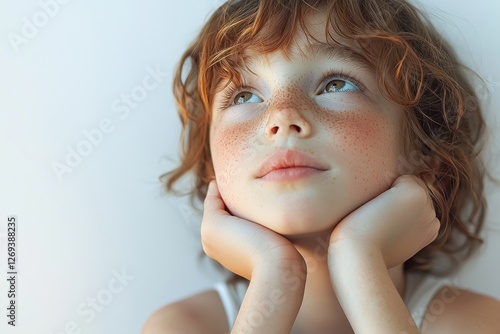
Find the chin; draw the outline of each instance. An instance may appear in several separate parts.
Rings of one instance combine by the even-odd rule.
[[[256,217],[256,221],[262,225],[284,236],[294,236],[314,234],[333,229],[337,224],[339,220],[332,216],[331,211],[330,213],[322,212],[314,208],[300,208],[294,207],[293,209],[273,210],[273,214],[268,214],[260,220]]]
[[[337,201],[337,205],[331,205],[332,201],[328,199],[329,195],[322,198],[317,196],[292,196],[288,195],[283,197],[274,196],[265,198],[252,196],[243,196],[238,199],[228,196],[226,203],[226,207],[231,214],[237,217],[257,223],[275,232],[284,236],[294,236],[312,234],[332,230],[338,223],[349,211],[344,207],[346,203]]]

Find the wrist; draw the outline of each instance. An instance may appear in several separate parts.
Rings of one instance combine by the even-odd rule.
[[[261,261],[260,263],[253,267],[252,274],[252,279],[256,278],[280,281],[285,281],[288,279],[292,279],[301,282],[305,282],[307,275],[307,266],[304,259],[300,255],[297,257],[275,258],[271,258]]]
[[[328,265],[331,277],[334,278],[339,279],[343,277],[348,280],[354,275],[363,275],[368,278],[374,271],[387,271],[387,269],[383,255],[380,249],[372,244],[355,242],[351,240],[339,240],[330,244],[328,254]]]
[[[349,258],[358,257],[364,259],[377,256],[383,257],[382,251],[380,247],[374,243],[366,240],[359,241],[354,239],[346,239],[341,239],[331,240],[329,245],[328,254],[329,258],[333,260],[341,260],[345,258]]]
[[[291,245],[284,247],[279,247],[275,248],[271,251],[262,252],[254,261],[252,276],[254,271],[258,272],[278,274],[279,272],[289,270],[299,273],[308,271],[305,261],[302,256],[293,245]]]
[[[265,265],[258,266],[252,271],[252,275],[249,286],[231,332],[240,333],[257,333],[261,334],[282,333],[290,333],[302,303],[305,287],[306,274],[305,267],[301,264],[305,261],[290,260],[284,261],[283,260],[270,262]],[[257,323],[255,321],[256,317],[261,320]]]

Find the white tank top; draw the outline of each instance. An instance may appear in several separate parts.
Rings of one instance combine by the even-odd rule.
[[[429,275],[424,275],[417,273],[406,274],[406,288],[404,296],[405,303],[410,313],[418,328],[421,329],[424,324],[424,317],[427,309],[432,298],[439,289],[446,285],[451,285],[451,278],[436,277]],[[227,282],[219,282],[215,284],[214,289],[218,292],[226,313],[229,328],[232,328],[238,312],[249,284],[249,281],[237,280],[239,281],[229,283]]]

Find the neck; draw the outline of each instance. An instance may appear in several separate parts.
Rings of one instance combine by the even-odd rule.
[[[295,322],[293,333],[330,333],[334,331],[338,333],[353,333],[350,325],[337,299],[331,283],[328,265],[328,253],[329,237],[332,231],[326,231],[300,238],[289,238],[303,257],[307,264],[307,277],[303,301]],[[389,273],[400,295],[404,298],[405,284],[405,279],[402,265],[389,269]]]

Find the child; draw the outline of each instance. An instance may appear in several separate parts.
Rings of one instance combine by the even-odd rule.
[[[181,166],[168,174],[168,191],[184,175],[193,170],[197,181],[191,194],[205,202],[201,233],[204,252],[234,274],[234,278],[202,293],[164,307],[149,318],[142,333],[464,333],[500,333],[500,301],[451,286],[450,281],[434,275],[449,272],[475,248],[484,219],[483,168],[479,155],[483,141],[484,122],[474,92],[449,48],[413,6],[402,0],[288,0],[230,0],[214,13],[183,57],[175,77],[174,90],[183,126]]]

